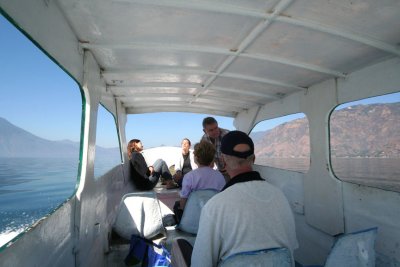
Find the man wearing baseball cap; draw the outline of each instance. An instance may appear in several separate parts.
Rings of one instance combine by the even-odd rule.
[[[246,133],[239,131],[231,131],[223,137],[221,144],[222,157],[226,165],[226,170],[231,178],[225,186],[222,191],[209,200],[202,209],[198,231],[191,259],[191,266],[217,266],[219,262],[236,253],[280,247],[288,248],[292,255],[292,263],[294,267],[293,252],[298,246],[295,230],[294,218],[287,199],[280,190],[263,179],[258,172],[254,171],[252,167],[255,159],[253,141]]]

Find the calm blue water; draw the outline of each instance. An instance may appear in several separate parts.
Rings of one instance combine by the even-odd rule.
[[[65,158],[61,159],[53,158],[43,158],[39,159],[31,158],[0,158],[0,233],[18,230],[31,224],[56,208],[74,193],[77,178],[78,160]]]
[[[0,234],[11,232],[20,231],[51,212],[73,195],[77,183],[79,160],[76,158],[0,158]],[[110,154],[96,158],[94,171],[95,177],[99,177],[121,162],[118,154]]]

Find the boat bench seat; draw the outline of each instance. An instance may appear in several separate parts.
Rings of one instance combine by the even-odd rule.
[[[146,191],[144,192],[140,192],[130,193],[123,196],[118,209],[116,219],[113,225],[113,229],[118,235],[127,240],[130,240],[131,236],[134,235],[140,236],[148,239],[152,239],[160,234],[165,235],[166,231],[163,224],[173,224],[174,221],[173,216],[173,212],[163,203],[158,201],[156,192],[152,191]]]
[[[166,238],[163,242],[167,249],[171,251],[172,245],[173,240],[181,238],[187,240],[193,247],[198,230],[201,211],[203,207],[209,199],[219,192],[212,189],[196,190],[190,194],[185,207],[181,220],[179,224],[173,227],[167,227],[167,233]]]
[[[195,240],[199,224],[199,221],[202,208],[211,197],[219,192],[215,190],[200,190],[192,192],[189,197],[180,223],[176,225],[171,206],[174,201],[170,199],[174,192],[170,191],[161,192],[160,190],[130,193],[123,196],[117,214],[116,220],[113,226],[114,231],[120,236],[129,241],[132,235],[137,235],[152,240],[156,243],[163,243],[169,251],[172,246],[172,241],[177,238],[183,238],[193,245]]]
[[[377,227],[373,227],[375,228],[371,228],[347,234],[342,234],[338,236],[330,252],[324,265],[324,267],[344,266],[375,266],[375,262],[376,256],[374,247],[377,234]],[[305,266],[296,262],[296,266]],[[312,265],[312,267],[321,267],[316,265]]]

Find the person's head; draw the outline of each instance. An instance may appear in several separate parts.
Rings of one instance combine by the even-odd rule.
[[[204,133],[211,138],[217,138],[220,134],[220,130],[218,126],[218,124],[215,118],[211,117],[206,117],[205,119],[204,117],[202,124]]]
[[[252,140],[246,133],[239,131],[231,131],[223,137],[221,143],[221,147],[222,157],[225,162],[226,166],[225,165],[226,170],[231,178],[241,173],[247,172],[252,170],[252,166],[254,162],[255,158],[254,151],[254,144]]]
[[[201,141],[203,142],[197,143],[195,144],[194,149],[194,154],[196,163],[201,166],[209,166],[213,163],[214,159],[215,153],[216,152],[214,146],[210,143],[206,141]]]
[[[131,158],[131,154],[133,151],[137,152],[141,152],[143,150],[143,146],[140,140],[138,139],[134,139],[130,140],[127,146],[127,149],[128,157]]]
[[[182,153],[186,155],[188,153],[191,146],[191,142],[188,138],[184,138],[181,143],[182,151]]]

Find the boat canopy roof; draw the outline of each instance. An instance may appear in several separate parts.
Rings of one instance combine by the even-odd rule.
[[[0,0],[2,12],[7,16],[63,67],[79,81],[71,62],[78,61],[72,54],[58,55],[56,43],[71,50],[90,51],[97,63],[107,91],[121,102],[127,114],[154,112],[192,112],[232,117],[255,106],[263,106],[331,78],[345,78],[350,73],[383,60],[400,56],[400,0],[375,1],[322,0],[234,0],[205,1],[191,0],[75,0],[63,1],[59,0],[13,1]],[[42,29],[43,33],[37,33],[38,25]],[[27,6],[21,10],[17,6]]]

